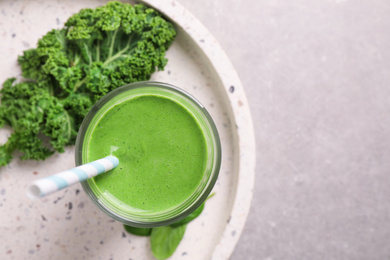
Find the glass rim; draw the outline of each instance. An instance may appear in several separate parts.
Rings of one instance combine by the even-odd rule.
[[[125,85],[110,92],[104,96],[91,108],[81,125],[77,136],[75,150],[76,148],[75,158],[77,167],[83,163],[83,146],[85,137],[90,123],[99,110],[109,101],[113,98],[125,92],[140,88],[149,87],[154,87],[167,90],[179,95],[191,103],[200,113],[204,118],[207,123],[207,127],[211,134],[214,154],[212,154],[214,162],[212,166],[211,173],[207,180],[207,182],[202,190],[200,195],[195,198],[195,201],[185,208],[179,213],[169,218],[155,221],[145,221],[126,218],[126,217],[115,212],[102,202],[92,190],[88,181],[88,180],[82,182],[81,184],[84,190],[93,202],[105,213],[112,218],[123,223],[124,224],[137,227],[154,227],[168,225],[181,220],[193,212],[205,201],[215,185],[216,181],[218,177],[221,165],[222,153],[220,138],[215,124],[211,116],[202,104],[195,98],[187,92],[177,87],[167,83],[152,81],[144,81]],[[181,204],[175,208],[178,208],[183,205]],[[193,116],[199,120],[194,114]]]

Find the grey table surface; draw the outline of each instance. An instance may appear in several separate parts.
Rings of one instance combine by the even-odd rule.
[[[361,0],[298,0],[294,1],[260,0],[239,1],[235,0],[178,0],[206,26],[219,42],[233,63],[245,88],[251,109],[256,134],[257,156],[255,190],[251,210],[244,230],[231,259],[390,259],[390,48],[390,2],[386,0],[367,1]]]

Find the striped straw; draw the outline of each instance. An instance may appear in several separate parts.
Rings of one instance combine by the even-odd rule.
[[[61,172],[51,176],[34,181],[27,189],[27,196],[33,199],[41,198],[49,194],[85,180],[105,172],[113,169],[119,165],[119,161],[116,157],[112,156],[107,157],[91,162],[66,171]]]

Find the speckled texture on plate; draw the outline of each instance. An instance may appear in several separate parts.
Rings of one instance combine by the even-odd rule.
[[[233,250],[244,225],[251,201],[254,172],[254,141],[251,118],[241,83],[226,56],[206,29],[182,7],[174,1],[146,1],[160,10],[176,22],[179,32],[177,38],[167,54],[169,62],[164,71],[154,74],[152,79],[177,85],[197,97],[209,111],[215,121],[221,136],[223,151],[222,169],[214,191],[216,195],[208,202],[204,212],[199,218],[189,225],[184,238],[172,259],[227,259]],[[25,196],[25,189],[31,181],[74,166],[74,147],[68,147],[64,154],[56,154],[44,162],[14,160],[10,165],[0,170],[0,238],[1,242],[0,259],[153,259],[148,239],[125,234],[121,224],[112,220],[97,209],[85,195],[79,186],[73,187],[38,201],[32,202]],[[107,1],[58,1],[39,0],[35,1],[8,1],[0,3],[1,29],[2,40],[0,46],[3,51],[0,56],[3,65],[0,71],[0,82],[9,77],[21,75],[16,62],[17,55],[24,50],[35,46],[38,39],[52,28],[59,28],[70,15],[85,7],[95,7],[103,4]],[[0,133],[0,142],[4,142],[9,134],[9,129],[2,129]]]

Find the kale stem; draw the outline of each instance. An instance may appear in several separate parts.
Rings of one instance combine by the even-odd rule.
[[[75,66],[79,63],[80,59],[79,55],[75,54],[73,60],[73,66]]]
[[[117,32],[119,31],[117,30],[116,29],[112,38],[110,47],[109,52],[109,56],[107,57],[111,58],[112,56],[114,45],[115,40]]]
[[[128,50],[131,45],[130,43],[131,41],[132,36],[130,36],[128,41],[125,48],[124,48],[120,51],[115,54],[114,56],[110,56],[103,64],[103,66],[105,66],[111,62],[118,58],[124,53]]]
[[[125,52],[126,52],[129,46],[128,46],[121,51],[117,53],[113,56],[106,60],[103,64],[103,66],[105,66],[111,62],[118,58]]]
[[[83,85],[87,79],[87,76],[85,77],[80,81],[75,84],[73,91],[76,92],[77,91],[79,87]]]
[[[96,61],[100,61],[100,44],[99,40],[97,40],[96,53]]]
[[[88,50],[88,46],[84,43],[85,49],[87,53],[87,55],[89,59],[89,65],[93,64],[92,63],[92,59],[91,54]]]

